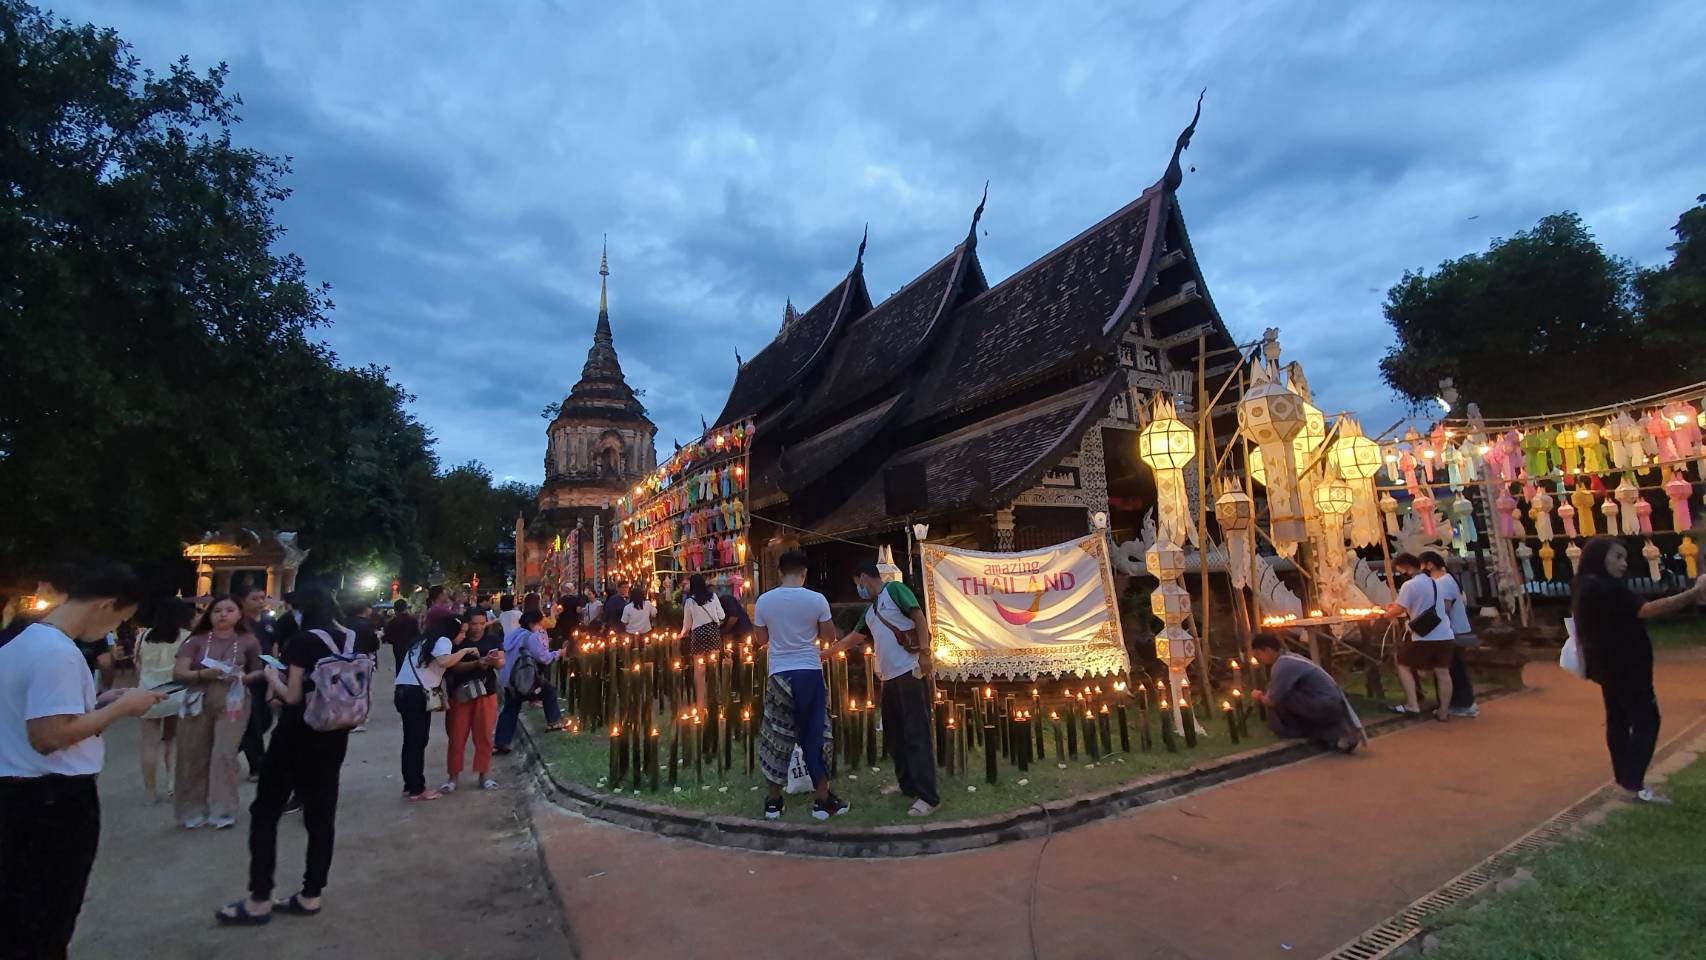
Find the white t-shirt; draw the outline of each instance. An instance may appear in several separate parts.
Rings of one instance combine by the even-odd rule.
[[[430,660],[427,666],[419,666],[419,652],[418,645],[410,649],[398,671],[395,684],[420,686],[430,689],[440,686],[445,669],[440,667]],[[451,639],[447,637],[439,637],[434,644],[431,656],[435,658],[451,654],[453,647]]]
[[[754,625],[767,628],[769,640],[768,670],[771,675],[793,670],[817,670],[821,668],[820,651],[816,644],[819,623],[832,622],[832,614],[827,600],[822,594],[804,587],[784,587],[774,588],[761,596],[755,604]]]
[[[84,656],[68,636],[49,624],[31,624],[0,649],[0,776],[25,778],[52,775],[92,775],[101,772],[104,760],[104,741],[96,735],[48,755],[39,754],[29,742],[26,724],[28,720],[60,715],[80,715],[95,709],[96,687]]]
[[[1437,582],[1424,574],[1412,577],[1400,587],[1396,601],[1407,610],[1412,620],[1433,605],[1440,618],[1440,622],[1433,630],[1425,634],[1417,634],[1412,629],[1411,634],[1417,641],[1429,641],[1452,640],[1454,636],[1446,601],[1453,596],[1458,596],[1456,583],[1448,578]]]
[[[652,616],[656,614],[657,609],[654,603],[648,599],[640,606],[636,606],[630,603],[623,609],[622,620],[626,633],[635,635],[649,632],[652,626],[651,621]]]
[[[1467,614],[1466,601],[1462,595],[1461,586],[1452,575],[1447,574],[1435,581],[1440,589],[1442,598],[1446,598],[1450,613],[1449,619],[1454,635],[1469,634],[1472,628]]]
[[[900,643],[894,626],[898,626],[903,630],[913,626],[910,614],[902,610],[894,595],[899,593],[916,607],[916,597],[903,583],[886,584],[873,604],[874,609],[865,614],[858,629],[872,638],[880,679],[887,681],[911,672],[920,663],[918,654],[907,651]]]
[[[702,606],[691,597],[686,597],[683,602],[683,619],[685,628],[689,633],[701,626],[712,623],[721,624],[725,616],[720,600],[714,595],[710,602]]]

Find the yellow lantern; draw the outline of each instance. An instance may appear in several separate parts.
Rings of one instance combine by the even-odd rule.
[[[1182,470],[1197,455],[1194,431],[1178,419],[1173,403],[1164,393],[1158,393],[1155,399],[1152,419],[1140,432],[1138,443],[1139,457],[1155,471],[1157,491],[1158,542],[1181,544],[1188,538],[1193,543],[1197,540],[1195,527],[1189,522],[1189,508],[1184,488]]]
[[[1297,467],[1292,443],[1305,428],[1308,417],[1306,401],[1279,381],[1277,371],[1266,361],[1252,366],[1252,383],[1236,408],[1240,431],[1252,442],[1261,447],[1271,522],[1271,538],[1280,551],[1289,555],[1307,534],[1296,484]]]
[[[1330,477],[1315,487],[1312,498],[1319,515],[1322,534],[1329,559],[1335,568],[1344,554],[1344,541],[1343,524],[1345,516],[1353,506],[1354,496],[1348,484],[1336,477]]]
[[[1227,573],[1235,589],[1245,587],[1251,574],[1254,545],[1251,538],[1251,530],[1254,524],[1254,504],[1252,498],[1243,491],[1235,479],[1228,479],[1221,484],[1221,492],[1215,503],[1216,519],[1222,531],[1228,559]]]

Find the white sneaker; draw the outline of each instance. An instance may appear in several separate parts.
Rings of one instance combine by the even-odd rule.
[[[457,788],[457,784],[453,781],[448,781],[441,785],[438,792],[441,794],[449,794],[455,792]]]
[[[495,780],[488,777],[483,779],[480,784],[480,788],[483,790],[494,790],[499,789],[499,785]]]
[[[1632,795],[1632,799],[1638,802],[1657,805],[1671,805],[1673,800],[1648,788],[1645,788]]]
[[[196,816],[186,819],[183,823],[184,829],[193,830],[203,827],[207,822],[207,818],[202,816]]]
[[[215,829],[226,829],[235,825],[235,818],[231,817],[214,817],[207,821],[208,825]]]
[[[1449,710],[1450,715],[1454,717],[1467,718],[1477,718],[1479,715],[1479,710],[1478,703],[1465,708],[1453,708]]]
[[[914,817],[924,817],[929,816],[934,813],[937,807],[932,805],[921,799],[917,799],[908,810],[908,815]]]

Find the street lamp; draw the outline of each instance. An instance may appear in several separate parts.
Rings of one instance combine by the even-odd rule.
[[[374,575],[370,574],[362,577],[358,582],[360,587],[365,591],[371,591],[377,588],[378,584],[378,578]]]

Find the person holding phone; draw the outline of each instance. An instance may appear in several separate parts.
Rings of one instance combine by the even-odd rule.
[[[426,747],[431,729],[430,691],[439,690],[446,670],[469,659],[478,659],[478,648],[470,646],[459,647],[468,625],[459,617],[453,615],[438,620],[409,653],[395,678],[394,703],[403,723],[403,742],[401,752],[401,767],[404,797],[412,803],[439,799],[439,793],[426,787],[424,768]]]
[[[102,733],[121,718],[142,716],[165,695],[139,687],[99,695],[77,641],[101,637],[134,614],[143,594],[142,582],[124,565],[102,565],[64,575],[66,598],[36,623],[29,624],[0,646],[0,941],[11,956],[64,958],[76,924],[99,843],[101,823],[97,776],[105,763]]]
[[[469,609],[467,628],[451,650],[457,654],[470,647],[478,653],[477,658],[466,657],[448,668],[443,678],[447,703],[445,722],[447,738],[446,780],[439,790],[442,795],[457,790],[470,735],[474,742],[473,769],[481,789],[494,790],[499,786],[490,776],[493,751],[493,734],[497,717],[497,671],[504,662],[502,634],[487,630],[487,610],[476,607]]]
[[[219,830],[234,825],[239,803],[239,749],[248,726],[249,698],[246,683],[263,677],[260,646],[244,618],[240,601],[234,596],[220,596],[210,604],[177,654],[172,678],[186,686],[178,737],[178,752],[173,801],[178,821],[188,830],[210,825]]]
[[[190,634],[195,610],[186,602],[174,596],[160,600],[151,620],[151,625],[138,641],[136,652],[139,687],[162,691],[166,697],[141,717],[139,747],[143,785],[150,804],[158,804],[162,799],[157,789],[157,772],[163,762],[168,784],[174,779],[175,738],[179,712],[184,702],[183,685],[174,679],[175,659],[179,650]]]

